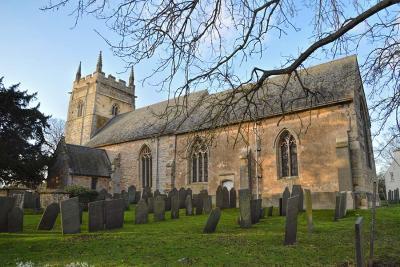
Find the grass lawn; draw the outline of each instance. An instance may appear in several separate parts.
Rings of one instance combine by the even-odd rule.
[[[87,233],[87,213],[84,214],[81,234],[61,236],[59,217],[54,231],[36,231],[41,215],[27,214],[24,218],[24,232],[16,234],[0,233],[0,266],[16,266],[17,262],[31,262],[38,266],[46,265],[59,266],[74,262],[84,262],[96,266],[130,266],[145,265],[168,266],[182,265],[209,266],[228,266],[239,265],[246,266],[291,265],[295,266],[306,265],[322,266],[333,265],[354,265],[354,223],[358,215],[364,216],[364,250],[366,258],[369,253],[369,228],[370,210],[349,211],[347,217],[337,222],[333,222],[333,210],[314,210],[314,233],[308,235],[305,213],[300,214],[298,222],[298,241],[296,245],[288,247],[283,246],[285,217],[273,216],[262,220],[250,229],[242,229],[237,226],[238,209],[223,210],[216,234],[203,234],[202,230],[206,220],[206,215],[188,217],[184,215],[184,210],[180,211],[180,219],[171,221],[169,212],[165,222],[154,222],[150,214],[150,224],[138,225],[133,224],[134,212],[133,205],[130,211],[125,212],[125,224],[122,229],[92,233]],[[377,235],[375,255],[379,263],[400,263],[400,206],[377,208]]]

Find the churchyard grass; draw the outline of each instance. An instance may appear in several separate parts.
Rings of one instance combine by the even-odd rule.
[[[295,246],[283,246],[285,218],[277,216],[278,209],[274,209],[274,216],[265,218],[248,229],[239,228],[237,223],[238,209],[224,209],[215,233],[203,235],[203,230],[208,215],[186,216],[185,210],[181,208],[179,219],[171,220],[169,211],[166,215],[166,221],[154,222],[153,214],[149,214],[149,224],[134,225],[134,207],[125,212],[125,221],[123,229],[88,233],[87,228],[88,217],[85,211],[80,234],[61,236],[60,215],[57,220],[55,229],[49,232],[36,230],[41,215],[26,211],[24,219],[24,233],[0,233],[0,266],[14,266],[21,262],[31,262],[36,266],[63,266],[67,264],[79,262],[95,266],[137,266],[145,265],[168,266],[182,265],[209,266],[230,266],[288,265],[299,266],[304,265],[325,266],[343,264],[354,265],[355,260],[354,235],[354,224],[357,216],[364,216],[363,239],[365,256],[369,255],[369,232],[370,210],[349,211],[346,217],[336,222],[333,221],[334,210],[313,210],[314,230],[312,234],[308,234],[306,212],[299,214],[297,241]],[[382,263],[400,262],[400,205],[377,209],[376,259]]]

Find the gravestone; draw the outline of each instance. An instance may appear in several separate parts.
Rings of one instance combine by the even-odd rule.
[[[9,213],[8,214],[8,232],[13,233],[18,232],[22,232],[23,230],[23,219],[24,215],[23,210],[19,207],[13,207]]]
[[[186,191],[186,196],[189,195],[192,197],[192,192],[191,188],[187,188]]]
[[[35,192],[26,191],[24,194],[24,208],[31,209],[36,209],[34,210],[40,209],[40,197],[39,193]]]
[[[301,186],[302,185],[293,185],[292,190],[291,197],[298,195],[299,197],[299,207],[298,211],[301,212],[303,211],[304,203],[304,197],[303,190]]]
[[[18,207],[22,209],[24,208],[24,193],[15,193],[10,196],[15,198],[15,200],[14,207]]]
[[[148,211],[149,213],[153,213],[154,211],[154,198],[152,197],[148,197],[147,200],[148,207]]]
[[[391,203],[392,203],[393,199],[392,198],[392,190],[389,190],[388,193],[388,202]]]
[[[286,216],[286,212],[287,202],[290,197],[290,192],[288,187],[286,187],[282,195],[282,216]]]
[[[105,200],[100,200],[102,201],[98,201],[90,202],[88,205],[88,231],[91,232],[99,231],[104,230],[105,220],[104,208],[104,204]]]
[[[166,211],[170,211],[171,209],[171,197],[168,195],[165,199],[165,207]]]
[[[221,210],[223,207],[223,190],[221,186],[219,185],[216,192],[216,207],[219,207]]]
[[[179,208],[185,208],[186,192],[186,191],[182,186],[179,190],[178,194],[179,196]]]
[[[204,198],[204,194],[200,194],[198,195],[197,196],[196,205],[195,209],[195,213],[196,215],[200,215],[203,214],[203,206]]]
[[[341,218],[341,195],[339,194],[337,194],[335,200],[335,209],[334,220],[336,221]]]
[[[356,266],[363,267],[364,265],[363,245],[362,231],[363,221],[363,217],[358,217],[355,223],[355,248],[356,262]]]
[[[273,206],[269,206],[271,207],[268,207],[267,215],[268,214],[267,216],[270,217],[274,216],[273,215]]]
[[[192,197],[193,210],[195,210],[196,206],[197,207],[200,196],[199,194],[193,194]]]
[[[106,188],[105,190],[104,188],[100,190],[98,194],[97,199],[97,200],[101,201],[99,200],[105,200],[107,196],[107,193],[108,195]]]
[[[283,198],[279,198],[279,216],[283,216]]]
[[[80,214],[79,201],[78,197],[74,197],[67,200],[62,201],[60,204],[61,221],[62,231],[63,234],[70,234],[79,233],[80,231]]]
[[[194,215],[193,213],[193,209],[192,196],[190,195],[186,195],[185,205],[186,209],[186,215],[189,216]]]
[[[11,197],[0,197],[0,232],[7,232],[8,230],[8,214],[15,205],[15,198]]]
[[[125,210],[129,210],[129,196],[128,191],[127,193],[124,189],[121,193],[121,197],[124,201],[124,204]]]
[[[129,204],[136,204],[135,199],[136,201],[136,187],[132,185],[133,186],[128,187],[128,198]]]
[[[340,200],[340,218],[344,218],[346,216],[347,208],[347,196],[346,192],[341,192],[340,195],[341,199]]]
[[[256,205],[257,207],[256,202],[257,200],[254,199],[250,201],[251,215],[251,220],[252,224],[256,224],[258,222],[257,218]]]
[[[114,193],[112,197],[112,199],[121,199],[122,198],[121,193]]]
[[[38,230],[52,230],[56,221],[57,218],[60,211],[60,205],[57,203],[51,203],[51,204],[47,206],[41,218],[40,222],[38,226]]]
[[[122,228],[123,227],[124,219],[124,200],[122,199],[115,199],[111,200],[106,200],[104,203],[105,225],[105,229],[109,230],[110,229]]]
[[[231,188],[230,192],[229,193],[229,200],[230,208],[236,208],[237,203],[236,192],[235,188]]]
[[[223,201],[222,199],[223,203],[223,208],[228,208],[230,207],[229,198],[229,192],[227,188],[225,187],[223,187],[222,191],[223,197]]]
[[[240,189],[239,192],[239,202],[240,218],[239,220],[241,229],[242,228],[250,228],[251,226],[251,203],[250,205],[251,199],[251,193],[249,189]]]
[[[154,202],[154,221],[164,221],[165,219],[165,201],[163,196],[159,195],[155,197]]]
[[[308,189],[304,189],[305,195],[305,203],[306,209],[307,225],[308,231],[310,234],[313,230],[313,226],[312,211],[312,204],[311,191]]]
[[[178,219],[179,217],[179,209],[180,205],[179,198],[178,194],[173,194],[171,198],[171,219]]]
[[[287,202],[286,216],[285,231],[285,236],[284,245],[292,245],[296,243],[297,235],[297,222],[299,203],[298,205],[299,198],[298,194],[297,196],[291,197],[289,198]]]
[[[148,205],[148,198],[153,197],[153,195],[151,191],[151,188],[150,187],[146,187],[144,188],[143,189],[142,195],[142,199],[144,199]]]
[[[221,211],[217,206],[216,208],[212,210],[208,218],[205,226],[203,230],[204,233],[211,233],[215,232],[217,226],[221,216]]]
[[[267,212],[267,208],[261,208],[261,212],[260,219],[265,219]]]
[[[209,214],[211,212],[212,208],[212,197],[207,195],[203,197],[203,209],[205,214]]]
[[[135,224],[146,224],[148,221],[148,207],[146,201],[143,199],[141,199],[136,206],[135,217]]]
[[[159,189],[156,189],[154,193],[154,198],[162,194],[160,192]]]
[[[141,196],[140,191],[136,191],[135,194],[135,202],[133,203],[137,204],[141,199]]]

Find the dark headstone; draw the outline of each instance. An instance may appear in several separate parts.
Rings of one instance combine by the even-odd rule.
[[[301,186],[302,185],[293,185],[292,190],[291,197],[298,195],[299,197],[299,212],[302,212],[303,210],[304,195],[303,190]]]
[[[191,195],[187,195],[186,198],[185,203],[186,211],[186,215],[189,216],[194,215],[193,212],[193,208],[192,197]]]
[[[361,267],[365,266],[364,265],[363,245],[362,230],[363,221],[363,217],[358,217],[355,223],[355,248],[356,262],[356,266]]]
[[[153,193],[152,195],[151,189],[150,187],[147,187],[143,188],[142,196],[142,200],[143,198],[146,202],[147,204],[148,202],[148,198],[153,197]]]
[[[148,207],[148,211],[149,213],[153,213],[154,211],[154,198],[152,197],[148,197],[147,200]]]
[[[135,224],[146,224],[148,221],[148,207],[146,201],[143,199],[141,199],[136,206],[135,217]]]
[[[67,200],[62,201],[60,204],[61,219],[62,233],[65,234],[70,234],[79,233],[80,231],[80,212],[79,201],[78,197],[74,197]]]
[[[136,201],[136,187],[132,185],[133,186],[128,187],[128,198],[129,204],[136,204],[135,199]]]
[[[165,202],[166,206],[165,207],[166,211],[170,211],[171,209],[171,198],[169,195],[165,198]]]
[[[221,186],[218,186],[216,193],[216,207],[219,207],[221,210],[223,207],[223,190]]]
[[[162,194],[160,192],[159,189],[156,189],[154,193],[154,198]]]
[[[23,210],[19,207],[13,207],[9,213],[8,214],[8,232],[12,233],[17,232],[22,232],[23,230],[23,219],[24,215]]]
[[[391,203],[392,203],[392,190],[389,190],[388,193],[388,202]]]
[[[205,195],[203,194],[199,194],[197,197],[196,203],[195,212],[196,215],[200,215],[203,214],[203,204],[205,197]]]
[[[179,217],[179,209],[180,205],[179,200],[179,196],[177,194],[173,194],[171,198],[171,219],[178,219]]]
[[[122,199],[115,199],[113,200],[107,200],[104,202],[105,224],[105,229],[112,229],[121,228],[123,227],[124,219],[124,200]]]
[[[88,230],[89,232],[93,232],[97,231],[104,230],[105,221],[104,206],[104,200],[99,201],[91,202],[88,205],[88,219],[89,217],[88,226]]]
[[[265,219],[267,212],[267,208],[261,208],[261,212],[260,219]]]
[[[8,214],[15,205],[15,198],[11,197],[0,197],[0,232],[7,232],[8,230]]]
[[[33,195],[33,192],[27,191],[26,191],[24,195],[24,208],[30,209],[34,209],[35,207],[35,203]]]
[[[242,228],[250,228],[251,226],[251,203],[250,205],[251,199],[251,194],[249,189],[240,189],[239,192],[239,200],[240,218],[239,220],[241,229]]]
[[[135,202],[134,203],[136,204],[140,201],[141,197],[140,191],[136,191],[135,196]]]
[[[217,226],[221,216],[221,211],[217,206],[216,208],[212,210],[208,218],[205,226],[203,230],[204,233],[211,233],[215,232]]]
[[[290,192],[288,187],[286,187],[282,195],[282,216],[286,216],[286,212],[287,202],[290,197]]]
[[[312,204],[311,191],[308,189],[306,189],[304,190],[305,194],[305,204],[306,208],[307,224],[308,232],[310,232],[310,234],[313,230],[313,226],[312,211]]]
[[[229,192],[227,188],[225,187],[224,186],[222,190],[223,198],[223,208],[228,208],[230,207],[229,198]]]
[[[203,197],[203,209],[205,214],[209,214],[211,212],[212,208],[212,197],[207,195]]]
[[[340,195],[341,198],[340,203],[340,218],[344,218],[346,216],[347,210],[347,196],[346,192],[341,192]]]
[[[268,212],[267,210],[268,217],[272,217],[273,215],[273,206],[269,206],[271,207],[268,207]]]
[[[297,222],[299,203],[298,205],[299,198],[298,194],[296,196],[289,198],[287,202],[286,216],[285,231],[285,236],[284,245],[291,245],[295,243],[296,243],[297,235]]]
[[[22,209],[24,208],[24,193],[18,192],[20,193],[14,193],[8,196],[14,197],[15,199],[14,207],[18,207]]]
[[[52,230],[56,221],[57,218],[60,211],[60,205],[57,203],[53,203],[49,205],[48,205],[45,210],[41,218],[40,222],[38,226],[38,230]]]
[[[191,188],[187,188],[186,191],[186,196],[189,195],[192,197],[192,192]]]
[[[257,199],[256,206],[257,220],[259,221],[261,219],[262,215],[262,199]]]
[[[283,198],[279,198],[279,216],[283,216]]]
[[[124,190],[121,193],[121,197],[124,201],[124,204],[125,210],[129,210],[129,193]]]
[[[165,201],[163,196],[159,195],[155,197],[154,202],[154,221],[164,221],[165,219]]]
[[[256,214],[256,200],[252,200],[250,201],[251,215],[251,220],[252,224],[256,224],[258,222]]]
[[[341,202],[340,204],[341,200],[341,195],[339,194],[337,194],[335,200],[336,200],[335,203],[335,207],[334,220],[336,221],[341,218]]]
[[[235,188],[231,188],[230,192],[229,193],[230,197],[228,198],[230,198],[229,202],[230,204],[230,208],[236,208],[237,197]]]
[[[182,186],[179,190],[178,195],[179,193],[179,208],[185,208],[186,192],[186,191]]]

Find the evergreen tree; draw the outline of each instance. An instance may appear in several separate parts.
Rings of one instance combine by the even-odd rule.
[[[40,104],[31,107],[32,103],[36,100],[37,93],[29,94],[25,91],[19,90],[19,84],[13,85],[6,89],[3,83],[3,76],[0,79],[0,182],[6,185],[16,185],[21,184],[32,187],[41,183],[44,179],[45,170],[50,156],[41,149],[45,142],[44,132],[49,126],[47,122],[49,118],[39,111]]]

